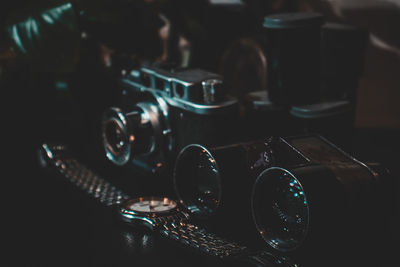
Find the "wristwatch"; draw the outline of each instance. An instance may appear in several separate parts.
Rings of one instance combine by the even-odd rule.
[[[140,197],[132,198],[92,171],[75,158],[71,156],[66,146],[62,145],[55,145],[43,144],[39,151],[39,159],[43,167],[56,169],[59,174],[105,206],[115,206],[119,212],[120,217],[123,221],[133,225],[143,225],[154,231],[159,231],[162,236],[174,240],[199,252],[235,263],[246,264],[250,264],[250,266],[288,266],[293,267],[298,266],[287,257],[275,255],[263,250],[259,251],[255,251],[231,241],[226,240],[212,233],[207,232],[205,229],[191,223],[191,217],[189,211],[185,210],[184,206],[170,198],[164,197]]]

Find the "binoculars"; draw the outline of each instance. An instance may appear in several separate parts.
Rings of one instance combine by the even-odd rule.
[[[376,223],[371,217],[382,213],[386,204],[390,178],[387,170],[379,164],[368,164],[359,161],[319,135],[305,135],[290,137],[270,138],[263,140],[210,148],[195,144],[188,145],[180,152],[175,165],[173,177],[174,188],[179,200],[197,217],[204,218],[215,216],[239,222],[253,221],[259,236],[273,249],[280,252],[291,252],[300,248],[334,241],[328,235],[333,233],[342,237],[349,233],[360,230],[359,224],[371,227]]]

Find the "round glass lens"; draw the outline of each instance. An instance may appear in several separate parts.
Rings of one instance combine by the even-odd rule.
[[[114,120],[110,120],[106,125],[104,135],[105,133],[105,141],[109,150],[113,155],[118,156],[123,153],[124,153],[126,144],[128,143],[128,139],[122,128],[120,124]]]
[[[203,147],[199,145],[189,145],[182,151],[177,160],[175,168],[174,176],[175,190],[185,206],[194,213],[198,213],[208,215],[216,210],[219,204],[221,191],[220,188],[220,178],[218,168],[215,160],[209,152]]]
[[[298,247],[306,237],[308,227],[309,215],[308,203],[302,186],[296,178],[289,172],[279,168],[270,168],[263,172],[258,178],[254,188],[252,201],[253,213],[257,228],[265,241],[273,247],[279,250],[286,251],[292,250]]]

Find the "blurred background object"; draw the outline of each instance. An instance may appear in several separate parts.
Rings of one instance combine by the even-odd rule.
[[[362,28],[367,29],[370,34],[368,44],[366,50],[364,73],[361,78],[357,92],[357,104],[355,126],[361,128],[400,128],[400,107],[397,102],[400,97],[400,92],[398,89],[400,85],[399,74],[400,76],[400,36],[399,32],[400,18],[400,1],[396,0],[331,0],[327,1],[311,0],[298,0],[299,10],[311,10],[322,13],[330,22],[343,23]]]

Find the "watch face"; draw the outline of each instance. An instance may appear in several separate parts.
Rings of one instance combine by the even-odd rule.
[[[158,213],[167,212],[172,210],[176,208],[177,206],[176,202],[168,198],[154,197],[142,197],[140,198],[134,199],[130,201],[128,201],[125,208],[136,212],[153,213]]]

